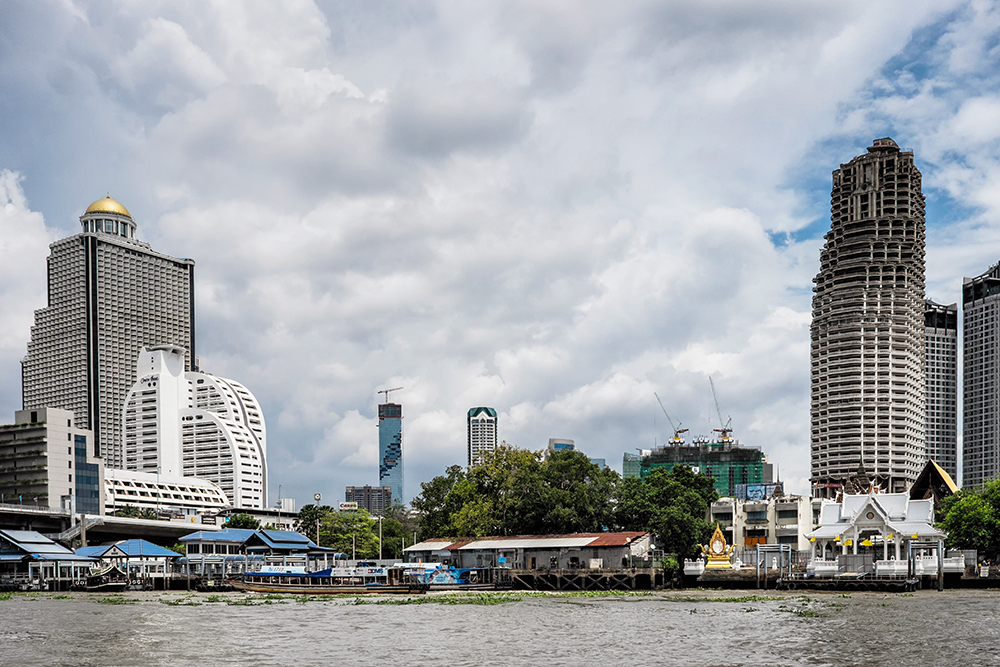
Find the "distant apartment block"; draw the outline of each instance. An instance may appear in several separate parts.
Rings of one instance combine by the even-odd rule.
[[[958,304],[942,305],[927,299],[925,307],[926,406],[926,422],[925,426],[927,457],[942,467],[953,479],[957,479],[957,448],[958,350]]]
[[[567,450],[575,450],[575,441],[571,439],[549,438],[547,449],[552,452]]]
[[[350,503],[355,501],[360,509],[364,509],[372,514],[382,514],[393,506],[393,489],[389,486],[366,486],[346,486],[345,491],[345,502]]]
[[[489,407],[476,407],[470,409],[467,414],[467,425],[468,443],[467,447],[468,465],[471,466],[478,462],[482,455],[493,452],[496,448],[498,443],[497,434],[498,419],[496,410]]]
[[[392,502],[403,503],[403,467],[402,444],[402,416],[401,405],[393,403],[386,403],[378,405],[379,453],[379,483],[392,489]]]
[[[93,202],[80,218],[81,233],[52,243],[48,260],[47,305],[36,312],[26,356],[22,359],[22,397],[25,411],[51,407],[72,410],[77,427],[92,431],[91,454],[101,456],[108,468],[124,468],[126,458],[122,448],[122,411],[124,398],[136,380],[135,365],[141,347],[169,342],[184,349],[184,370],[195,368],[194,285],[194,261],[158,253],[136,238],[136,223],[123,205],[109,197]]]
[[[969,489],[978,486],[1000,475],[1000,368],[1000,263],[978,277],[965,279],[963,286],[963,463],[962,486]]]
[[[862,465],[889,492],[903,491],[917,479],[926,458],[925,342],[924,307],[925,267],[925,226],[921,176],[911,151],[902,151],[891,138],[876,139],[866,152],[832,172],[831,223],[820,257],[820,270],[814,280],[811,334],[811,480],[814,497],[833,497],[843,490],[846,479]]]
[[[92,433],[77,426],[72,411],[54,408],[16,411],[13,424],[0,426],[0,503],[64,509],[77,513],[97,515],[104,513],[103,490],[104,462],[95,456],[91,447]]]

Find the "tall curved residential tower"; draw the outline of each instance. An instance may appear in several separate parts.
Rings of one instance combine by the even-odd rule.
[[[902,151],[891,138],[876,139],[866,154],[856,157],[833,172],[830,231],[826,235],[814,288],[811,334],[811,479],[814,496],[832,497],[840,490],[845,479],[861,466],[892,492],[902,491],[917,478],[926,457],[924,355],[925,222],[921,178],[910,151]]]
[[[266,429],[263,414],[255,397],[240,383],[198,371],[184,372],[184,349],[177,346],[161,345],[141,350],[136,365],[136,382],[129,392],[123,408],[125,467],[130,470],[174,477],[194,477],[214,482],[223,490],[234,508],[267,508]]]
[[[82,233],[51,243],[48,261],[48,295],[46,307],[36,311],[26,356],[22,359],[22,393],[24,410],[51,407],[71,410],[79,427],[93,431],[95,454],[103,456],[106,468],[124,468],[124,454],[121,450],[123,400],[135,380],[135,362],[142,347],[166,342],[184,348],[184,369],[195,368],[194,285],[194,260],[175,258],[153,251],[148,244],[136,239],[136,225],[126,207],[108,196],[91,204],[80,218]]]

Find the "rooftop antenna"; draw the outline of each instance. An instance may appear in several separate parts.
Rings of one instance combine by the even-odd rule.
[[[389,393],[395,391],[402,390],[404,387],[396,387],[398,388],[393,388],[385,390],[381,390],[376,393],[385,394],[385,403],[388,403],[389,399]]]

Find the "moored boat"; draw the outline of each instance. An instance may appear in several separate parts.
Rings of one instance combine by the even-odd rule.
[[[85,590],[88,592],[120,592],[125,590],[130,583],[126,572],[122,570],[120,566],[114,564],[91,570],[86,580]]]
[[[261,571],[244,573],[240,578],[225,580],[236,589],[250,592],[308,594],[423,594],[429,589],[428,584],[419,582],[401,569],[391,568],[368,568],[366,572],[357,572],[357,568],[328,569],[310,573],[294,570],[277,571],[273,568],[266,568]]]

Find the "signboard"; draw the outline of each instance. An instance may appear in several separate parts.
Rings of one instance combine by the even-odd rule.
[[[260,574],[305,574],[305,566],[293,566],[271,565],[264,565],[259,571]]]
[[[343,511],[348,510],[356,510],[359,508],[357,502],[340,502],[339,505],[339,510]]]

